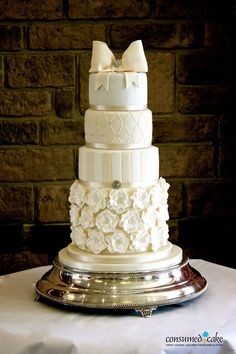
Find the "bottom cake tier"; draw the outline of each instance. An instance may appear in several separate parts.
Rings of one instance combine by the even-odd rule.
[[[169,218],[167,201],[169,184],[162,178],[147,186],[141,186],[124,187],[117,182],[113,188],[97,184],[86,184],[80,181],[75,181],[71,187],[69,200],[71,204],[70,210],[71,232],[71,236],[72,242],[76,248],[92,254],[117,255],[124,255],[141,254],[149,252],[155,252],[167,245],[169,235],[167,221]]]
[[[72,244],[63,249],[59,253],[59,262],[64,265],[74,269],[78,269],[86,271],[105,272],[122,272],[145,271],[158,270],[176,265],[182,261],[182,249],[168,242],[166,246],[161,247],[157,252],[147,252],[139,254],[119,255],[107,255],[101,254],[97,255],[93,255],[85,251],[80,250]]]

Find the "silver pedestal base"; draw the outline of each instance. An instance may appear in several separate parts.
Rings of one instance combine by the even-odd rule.
[[[37,282],[36,289],[37,299],[47,300],[56,304],[64,305],[81,308],[80,307],[102,309],[134,309],[142,314],[143,317],[150,317],[153,311],[159,306],[174,304],[193,299],[201,294],[206,290],[207,284],[206,279],[202,277],[200,273],[190,266],[188,259],[184,259],[181,263],[171,267],[154,271],[126,272],[100,272],[82,271],[78,269],[73,269],[63,265],[56,259],[54,262],[53,268],[43,275],[42,279]]]

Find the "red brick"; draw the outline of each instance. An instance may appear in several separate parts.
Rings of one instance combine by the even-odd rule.
[[[113,24],[111,27],[110,38],[111,36],[111,46],[116,49],[125,49],[133,40],[142,39],[145,48],[195,48],[201,46],[203,42],[204,32],[202,24],[198,23],[189,23],[157,22],[143,24],[138,23],[134,24]]]
[[[38,221],[43,222],[69,222],[69,213],[68,208],[69,204],[68,202],[69,190],[69,185],[44,185],[37,188],[37,205]]]
[[[187,141],[191,142],[212,141],[215,139],[217,133],[217,129],[215,120],[213,116],[188,116],[175,114],[170,116],[158,116],[153,119],[153,143],[172,142],[183,142]]]
[[[155,54],[151,53],[147,53],[148,69],[148,87],[149,105],[150,109],[154,112],[159,112],[166,113],[174,111],[174,90],[175,86],[174,81],[175,59],[173,54],[169,53],[157,53]]]
[[[209,218],[210,217],[218,218],[219,217],[226,217],[228,218],[236,216],[235,209],[235,188],[232,183],[218,182],[202,182],[190,183],[187,186],[187,192],[188,212],[189,216],[197,216]]]
[[[85,141],[84,140],[84,122],[76,120],[63,120],[55,119],[57,120],[42,121],[42,144],[46,145],[63,144],[69,144],[84,145]]]
[[[236,148],[236,142],[234,141],[229,141],[228,143],[220,144],[219,153],[219,176],[224,177],[233,178],[231,177],[235,178],[236,174],[235,165],[236,167],[236,158],[235,154]]]
[[[159,146],[160,152],[160,175],[164,177],[208,177],[214,175],[214,147],[208,144],[200,145],[190,144],[192,145],[163,145]]]
[[[173,181],[167,181],[170,183],[169,196],[168,202],[169,208],[169,214],[171,219],[175,218],[179,218],[183,216],[183,187],[182,183]]]
[[[168,0],[156,0],[156,16],[159,18],[166,18],[170,19],[174,18],[191,19],[200,19],[209,18],[214,19],[221,18],[228,18],[232,17],[233,11],[233,0],[228,0],[226,3],[222,4],[222,1],[210,0],[174,0],[176,1]]]
[[[7,58],[8,71],[7,74],[8,82],[9,86],[14,88],[21,87],[44,87],[51,86],[55,87],[62,86],[70,86],[74,84],[74,58],[72,55],[60,54],[48,54],[47,56],[43,55],[31,55],[9,56]]]
[[[72,118],[74,114],[74,104],[75,94],[73,89],[65,88],[61,89],[58,89],[56,92],[56,99],[55,106],[57,115],[62,118]],[[76,98],[77,100],[77,95]]]
[[[83,115],[85,111],[89,106],[88,95],[88,74],[90,67],[91,58],[91,54],[84,54],[80,56],[80,72],[79,74],[80,96],[79,100],[80,110]]]
[[[1,56],[0,59],[0,87],[4,86],[3,85],[3,77],[4,79],[3,70],[3,61]]]
[[[35,2],[36,1],[20,0],[1,0],[0,5],[0,19],[15,19],[24,20],[45,19],[54,20],[63,18],[62,11],[62,0],[42,0]]]
[[[217,113],[217,112],[221,113],[227,111],[231,106],[232,93],[228,87],[221,86],[205,87],[201,87],[197,86],[193,87],[184,86],[180,86],[178,93],[178,108],[179,112],[184,113]]]
[[[181,54],[178,56],[177,69],[177,78],[180,83],[189,84],[220,84],[230,82],[232,78],[233,67],[233,63],[231,58],[229,55],[221,53],[210,53],[209,51],[204,53],[199,53]]]
[[[26,181],[36,181],[59,180],[70,180],[74,178],[74,171],[73,150],[70,148],[49,148],[18,148],[16,149],[4,149],[0,150],[0,180],[3,181],[15,182]]]
[[[9,216],[10,220],[5,220],[4,219],[0,221],[0,225],[1,245],[1,253],[6,252],[16,252],[21,249],[22,249],[22,246],[24,238],[23,228],[23,224],[20,223],[19,220],[15,220],[9,215],[10,216],[5,215],[4,218],[7,219]],[[3,204],[5,203],[3,199]],[[1,256],[0,259],[2,258]]]
[[[22,45],[22,28],[16,25],[0,25],[0,50],[6,50],[8,51],[21,49]],[[1,9],[0,10],[0,19],[1,17]],[[1,8],[1,3],[0,2],[0,6]]]
[[[235,177],[236,173],[235,169],[236,161],[236,153],[235,155],[236,147],[236,143],[234,115],[221,115],[219,121],[219,137],[220,141],[219,160],[219,175],[223,177]]]
[[[223,114],[219,116],[219,138],[222,143],[226,143],[230,141],[235,141],[236,143],[235,126],[235,117],[234,113]]]
[[[179,235],[180,245],[186,249],[186,246],[190,248],[188,253],[191,258],[196,258],[207,259],[207,260],[215,263],[222,264],[229,267],[236,268],[235,251],[234,247],[232,247],[232,238],[234,227],[234,221],[228,217],[216,218],[214,216],[209,218],[195,217],[179,221]]]
[[[221,0],[215,1],[217,0],[206,0],[206,16],[212,20],[215,19],[220,19],[218,20],[227,19],[232,19],[234,15],[234,12],[235,4],[234,0],[226,0],[228,1],[224,3],[223,4]]]
[[[135,2],[131,1],[123,0],[118,1],[116,0],[111,0],[108,2],[102,2],[98,0],[79,0],[81,1],[73,0],[68,0],[68,14],[69,18],[77,19],[85,19],[92,18],[97,19],[106,18],[111,19],[109,18],[135,17],[140,18],[148,16],[150,11],[150,6],[148,0],[136,0]]]
[[[30,26],[29,31],[29,48],[34,49],[91,49],[92,45],[92,42],[95,38],[96,33],[96,40],[106,41],[106,30],[104,25],[100,24],[91,24],[69,23],[65,24],[48,24],[34,25]]]
[[[175,47],[178,42],[177,25],[172,23],[164,23],[166,24],[158,23],[153,23],[143,24],[138,23],[134,24],[113,24],[111,27],[110,38],[111,36],[111,45],[113,48],[125,50],[131,42],[138,39],[142,39],[144,47],[149,48],[158,48],[162,47],[166,48],[171,47]]]
[[[166,18],[170,19],[175,18],[181,18],[185,19],[192,18],[196,19],[204,17],[205,13],[205,5],[206,1],[204,0],[190,0],[192,1],[186,0],[174,0],[176,1],[168,0],[157,0],[156,3],[156,8],[155,15],[159,18]]]
[[[7,119],[9,120],[6,120],[0,121],[0,132],[1,130],[0,139],[0,144],[37,144],[39,141],[39,127],[37,122],[27,121],[14,121]]]
[[[0,116],[24,116],[28,115],[37,116],[41,116],[50,113],[52,109],[51,94],[49,91],[43,91],[39,90],[35,91],[23,90],[5,90],[0,92]]]
[[[204,38],[204,28],[202,24],[198,23],[190,22],[192,23],[184,23],[180,25],[179,30],[179,45],[177,45],[181,48],[195,48],[202,47]]]
[[[232,24],[228,23],[206,23],[205,28],[205,36],[204,43],[205,47],[210,48],[216,48],[221,50],[223,49],[232,48],[234,44],[234,28]]]
[[[178,221],[174,220],[170,220],[169,222],[168,220],[169,230],[169,238],[170,242],[172,242],[176,244],[177,242],[178,244],[179,238],[179,225]]]
[[[33,187],[9,186],[0,186],[0,220],[3,221],[10,220],[10,221],[29,222],[33,221]]]

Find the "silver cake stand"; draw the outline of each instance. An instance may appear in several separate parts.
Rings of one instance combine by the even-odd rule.
[[[56,304],[78,308],[115,309],[132,309],[141,313],[143,317],[150,317],[153,310],[160,306],[174,304],[193,299],[203,293],[207,287],[207,281],[198,271],[191,267],[186,257],[182,262],[174,266],[168,268],[151,271],[123,272],[93,272],[70,268],[62,264],[56,259],[51,270],[44,274],[42,278],[36,283],[36,300],[45,300]]]

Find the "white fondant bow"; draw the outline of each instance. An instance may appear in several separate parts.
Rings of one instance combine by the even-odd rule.
[[[127,49],[123,54],[121,60],[117,60],[114,55],[105,42],[97,41],[93,41],[93,46],[91,64],[90,73],[105,72],[112,72],[116,71],[121,72],[147,72],[148,68],[146,59],[141,39],[131,43]]]

